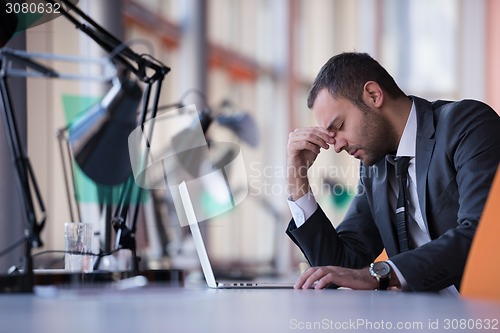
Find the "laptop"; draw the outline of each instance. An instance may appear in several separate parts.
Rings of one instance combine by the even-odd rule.
[[[259,289],[263,288],[280,289],[289,289],[293,288],[293,283],[287,283],[260,282],[252,281],[217,281],[214,274],[202,236],[186,183],[187,182],[182,182],[179,186],[180,197],[185,211],[190,230],[192,234],[196,250],[199,257],[202,269],[206,282],[210,288],[223,289],[242,289],[250,288]]]

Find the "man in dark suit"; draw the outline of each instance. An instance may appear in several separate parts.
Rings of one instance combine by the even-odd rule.
[[[430,102],[417,97],[405,95],[384,68],[366,53],[344,53],[333,57],[323,66],[313,84],[308,99],[308,107],[313,111],[319,127],[297,129],[289,135],[287,164],[287,172],[290,194],[289,203],[293,217],[286,232],[303,252],[312,267],[302,274],[296,284],[295,288],[323,288],[334,285],[357,289],[386,289],[390,287],[413,291],[458,290],[470,247],[494,176],[500,161],[500,118],[490,107],[478,101],[466,100],[455,102],[442,101]],[[344,150],[361,161],[358,191],[343,221],[335,229],[315,200],[308,183],[307,172],[322,149],[329,149],[331,144],[337,153]],[[409,164],[405,179],[396,175],[395,165],[404,155]],[[386,262],[372,263],[385,247],[389,258]],[[395,225],[401,217],[404,221],[402,229]],[[400,193],[405,193],[405,197],[398,202]]]

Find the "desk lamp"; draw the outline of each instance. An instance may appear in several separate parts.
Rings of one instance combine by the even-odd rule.
[[[136,113],[142,97],[142,91],[136,81],[115,78],[112,88],[101,102],[88,111],[81,117],[75,120],[68,128],[69,136],[68,140],[74,157],[81,170],[91,179],[101,185],[115,185],[123,183],[132,174],[128,152],[127,137],[137,124],[137,117]]]
[[[11,62],[19,61],[35,72],[35,76],[51,78],[63,78],[57,72],[31,60],[28,53],[0,49],[0,62],[2,66],[0,78],[0,91],[3,110],[2,114],[15,167],[21,194],[26,223],[26,249],[25,253],[26,263],[20,279],[13,282],[9,280],[5,289],[8,292],[32,292],[34,281],[31,249],[42,245],[40,234],[45,222],[45,210],[38,186],[27,156],[20,142],[7,83],[7,76],[31,76],[27,73],[20,73],[10,69]],[[110,133],[124,133],[136,115],[134,105],[137,106],[141,94],[136,84],[125,81],[114,84],[114,90],[108,94],[109,100],[103,101],[91,116],[82,119],[69,131],[73,133],[72,145],[77,149],[77,162],[82,163],[82,169],[87,170],[88,174],[102,181],[110,183],[119,182],[125,171],[115,178],[105,178],[108,174],[98,172],[95,164],[99,161],[93,156],[101,156],[107,152],[101,150],[100,143],[110,140]],[[151,119],[156,116],[163,79],[171,69],[149,55],[139,55],[99,25],[83,12],[71,0],[45,0],[49,4],[60,3],[60,13],[77,28],[92,39],[105,50],[111,53],[113,62],[119,67],[146,84],[138,124],[144,123],[151,108]],[[4,29],[2,24],[2,47],[11,35],[11,29]],[[38,221],[32,193],[36,196],[42,218]],[[128,98],[132,103],[130,109],[122,112],[126,105],[120,97]],[[111,151],[115,148],[107,142],[102,148]],[[113,123],[124,119],[127,125],[123,127]],[[151,93],[154,89],[153,103],[150,108]],[[92,135],[84,135],[85,129],[91,130]],[[121,161],[117,156],[114,161]],[[109,106],[110,110],[104,112]],[[13,19],[9,16],[9,22]]]
[[[190,149],[180,155],[184,169],[194,177],[200,176],[198,168],[203,160],[210,159],[215,168],[219,168],[233,159],[238,152],[234,144],[220,142],[216,143],[212,141],[207,133],[212,124],[216,123],[228,129],[239,139],[254,148],[258,145],[259,139],[258,128],[252,116],[247,112],[239,111],[235,111],[235,107],[232,102],[226,99],[221,102],[216,113],[207,103],[202,95],[204,105],[199,113],[199,119],[202,130],[210,150],[211,159],[203,155],[203,153],[208,153],[208,150]],[[197,135],[196,131],[190,135],[189,131],[194,131],[193,127],[188,127],[180,133],[172,138],[172,144],[176,147],[182,147],[190,137]],[[183,106],[182,101],[174,105]]]

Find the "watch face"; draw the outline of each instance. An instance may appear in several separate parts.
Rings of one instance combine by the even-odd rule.
[[[390,265],[385,262],[378,262],[374,264],[372,269],[374,273],[381,277],[384,276],[388,275],[390,272]]]

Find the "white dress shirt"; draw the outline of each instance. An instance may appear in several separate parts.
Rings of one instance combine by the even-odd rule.
[[[407,192],[409,197],[408,214],[408,233],[411,240],[416,247],[423,245],[431,240],[430,236],[422,216],[421,210],[417,194],[416,171],[416,160],[415,156],[416,146],[417,124],[416,113],[414,104],[413,104],[395,156],[407,156],[412,157],[409,164],[408,171],[408,185]],[[307,194],[298,199],[294,202],[289,197],[288,204],[297,228],[303,225],[308,218],[314,213],[318,206],[313,194],[309,191]],[[398,187],[397,180],[394,172],[389,179],[390,185],[389,198],[388,198],[391,209],[395,212],[397,203]],[[403,289],[407,288],[407,283],[404,277],[396,266],[392,261],[388,260],[400,282]],[[458,295],[458,291],[452,286],[442,291],[447,294]]]

